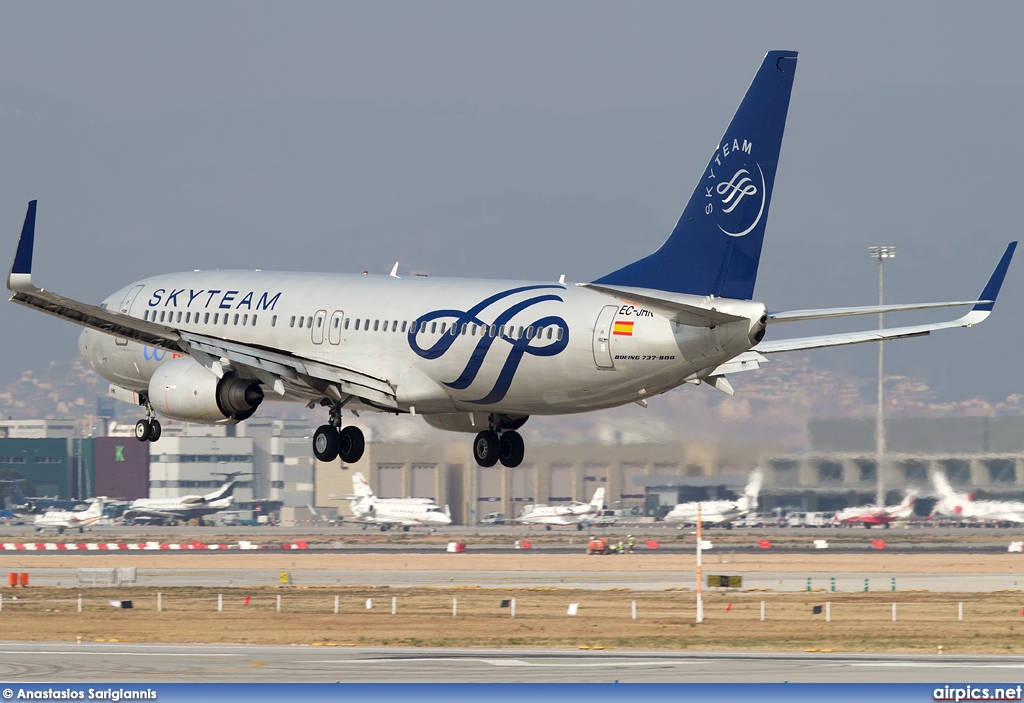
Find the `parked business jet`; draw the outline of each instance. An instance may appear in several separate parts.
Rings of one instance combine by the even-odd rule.
[[[362,473],[356,471],[353,475],[353,495],[349,496],[354,521],[378,525],[381,531],[386,531],[392,527],[399,526],[405,531],[414,526],[433,528],[450,525],[451,519],[447,506],[444,510],[432,499],[420,498],[380,498],[375,495]]]
[[[604,507],[605,501],[605,487],[600,487],[595,490],[590,503],[576,502],[563,506],[533,505],[527,506],[515,521],[526,524],[543,524],[549,531],[552,525],[575,525],[577,530],[581,530],[598,515]]]
[[[1024,523],[1024,502],[1014,501],[975,500],[972,494],[955,492],[943,471],[933,471],[932,480],[939,498],[932,510],[932,517],[945,517],[964,522],[1004,522],[1018,524]]]
[[[226,479],[225,483],[215,491],[204,495],[188,495],[174,498],[152,499],[135,499],[122,516],[125,521],[131,523],[144,521],[155,522],[186,522],[193,519],[201,519],[205,516],[225,510],[231,507],[234,501],[233,492],[241,472],[222,474]]]
[[[329,422],[316,430],[312,443],[317,459],[356,462],[363,454],[364,436],[357,426],[341,426],[344,409],[419,415],[436,428],[477,434],[472,447],[478,465],[516,467],[524,459],[524,442],[518,431],[531,416],[576,413],[634,403],[646,407],[648,399],[686,383],[704,383],[732,395],[729,374],[758,368],[768,354],[925,335],[934,330],[975,325],[989,316],[1016,244],[1010,244],[977,301],[769,312],[765,305],[752,299],[797,61],[796,51],[769,51],[669,237],[657,251],[589,283],[496,281],[398,276],[396,266],[388,276],[252,271],[198,271],[161,275],[128,284],[96,307],[36,287],[31,277],[37,201],[30,202],[7,284],[14,302],[82,325],[79,352],[110,385],[109,394],[145,408],[134,433],[140,441],[156,441],[162,432],[156,414],[192,423],[236,423],[253,415],[267,395],[326,409]],[[973,306],[964,316],[948,322],[791,339],[765,339],[769,324],[959,305]]]
[[[902,502],[893,506],[885,506],[869,505],[850,507],[836,512],[834,519],[836,523],[848,525],[861,525],[868,527],[875,525],[882,525],[886,527],[894,521],[908,518],[913,515],[916,501],[916,491],[908,491]]]
[[[735,519],[757,509],[759,493],[763,482],[763,472],[759,469],[755,469],[751,474],[742,496],[737,500],[696,501],[677,504],[663,519],[668,523],[696,524],[699,505],[701,522],[708,525],[725,524],[731,523]]]
[[[48,529],[53,529],[60,535],[67,529],[77,529],[80,534],[86,527],[95,523],[103,518],[104,497],[96,497],[86,510],[78,511],[50,510],[36,517],[33,524],[37,532],[41,533]]]

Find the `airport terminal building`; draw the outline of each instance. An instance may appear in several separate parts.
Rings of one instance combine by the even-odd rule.
[[[156,444],[142,444],[127,436],[76,438],[70,421],[0,421],[0,478],[27,479],[29,494],[82,498],[103,494],[111,498],[168,497],[210,492],[223,482],[222,474],[242,471],[235,497],[240,507],[258,506],[269,513],[287,510],[296,518],[311,505],[323,514],[347,514],[353,472],[363,472],[379,497],[427,497],[449,507],[455,524],[474,524],[489,513],[517,516],[527,504],[589,501],[597,487],[604,487],[610,509],[629,509],[657,519],[679,502],[737,497],[754,466],[766,472],[759,507],[763,513],[777,507],[824,511],[873,502],[878,479],[873,420],[812,420],[808,427],[809,447],[793,454],[756,444],[734,445],[705,443],[532,445],[520,467],[477,467],[463,438],[455,434],[449,443],[368,443],[364,457],[356,465],[320,464],[310,455],[309,428],[304,422],[254,419],[233,428],[167,425],[164,438]],[[897,503],[911,486],[927,497],[932,472],[944,471],[953,487],[971,491],[979,498],[1024,499],[1024,417],[978,417],[974,418],[895,418],[886,421],[887,451],[883,467],[888,504]]]

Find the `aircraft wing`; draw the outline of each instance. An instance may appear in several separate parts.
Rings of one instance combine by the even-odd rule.
[[[286,387],[302,397],[331,396],[334,400],[355,397],[375,407],[397,410],[396,389],[388,380],[353,368],[309,359],[290,353],[181,330],[175,327],[144,320],[116,311],[70,299],[34,286],[31,274],[37,201],[32,200],[29,205],[13,263],[7,279],[7,287],[13,294],[11,301],[116,337],[126,338],[142,344],[188,355],[220,377],[230,368],[262,382],[280,395],[286,395]]]
[[[754,351],[764,354],[820,348],[929,335],[933,331],[961,327],[970,327],[983,321],[990,315],[1014,252],[1017,242],[1011,242],[1004,253],[976,303],[966,315],[951,321],[902,327],[890,328],[848,333],[841,333],[780,340],[766,340],[754,347]],[[789,319],[819,319],[830,316],[827,310],[796,311],[800,313],[813,313],[814,317],[793,317]],[[937,303],[920,306],[911,306],[904,309],[923,309],[927,307],[944,307],[971,303]],[[861,313],[849,313],[856,308],[837,308],[838,316]],[[776,313],[782,321],[787,313]],[[885,311],[875,307],[874,312]]]
[[[308,359],[289,353],[188,332],[180,332],[185,351],[221,378],[227,365],[246,368],[251,374],[281,395],[285,394],[285,384],[305,386],[323,393],[328,384],[336,387],[342,396],[355,396],[380,407],[397,409],[396,390],[386,379],[365,373],[353,368]]]

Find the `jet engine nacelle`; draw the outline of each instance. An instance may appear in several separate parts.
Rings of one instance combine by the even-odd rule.
[[[151,378],[149,386],[149,399],[155,411],[164,416],[187,422],[209,424],[234,424],[252,416],[264,398],[263,392],[258,382],[242,379],[228,373],[221,379],[189,357],[184,357],[167,362],[160,366]]]

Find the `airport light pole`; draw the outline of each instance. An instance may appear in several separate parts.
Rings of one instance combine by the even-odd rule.
[[[884,399],[883,342],[879,341],[878,346],[876,429],[876,504],[879,508],[885,505],[885,472],[884,467],[886,448],[886,442],[884,422]],[[884,291],[883,262],[887,259],[893,259],[896,255],[896,246],[869,246],[869,254],[878,264],[878,305],[882,306],[884,302]],[[878,316],[878,327],[880,331],[884,328],[884,314],[880,312]]]

